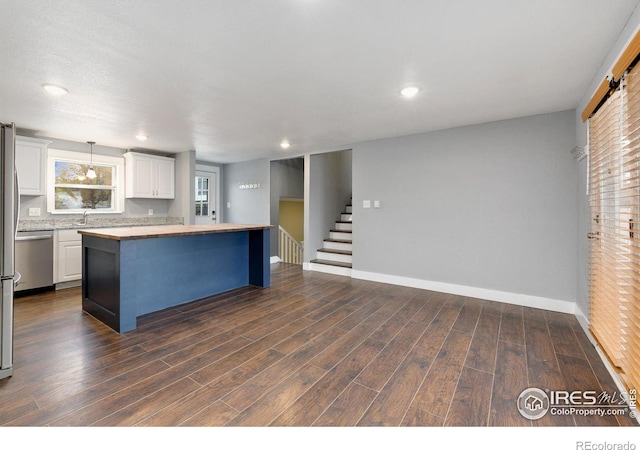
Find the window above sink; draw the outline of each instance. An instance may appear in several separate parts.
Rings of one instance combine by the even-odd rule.
[[[122,213],[124,209],[124,158],[93,154],[93,164],[97,177],[91,179],[86,177],[90,164],[88,156],[78,152],[49,149],[47,164],[47,212],[54,214],[81,214],[88,210],[93,214],[98,213]]]

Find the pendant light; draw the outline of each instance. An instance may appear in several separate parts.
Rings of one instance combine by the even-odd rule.
[[[90,165],[88,170],[86,174],[86,177],[90,179],[95,179],[97,176],[92,164],[92,160],[93,146],[96,143],[93,141],[87,141],[88,145],[89,143],[91,147],[91,154]]]

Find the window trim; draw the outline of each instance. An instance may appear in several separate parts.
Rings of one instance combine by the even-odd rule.
[[[84,164],[90,163],[89,156],[79,152],[54,149],[48,149],[47,166],[47,180],[46,184],[47,200],[47,212],[51,214],[82,214],[88,209],[77,209],[55,210],[55,161],[63,161]],[[125,198],[125,162],[123,157],[116,157],[97,154],[93,153],[93,163],[97,165],[108,165],[114,167],[114,203],[112,209],[91,209],[92,214],[120,214],[124,213]]]

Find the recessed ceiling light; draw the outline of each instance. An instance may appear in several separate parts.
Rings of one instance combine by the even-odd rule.
[[[418,87],[411,86],[403,89],[402,89],[401,93],[404,97],[411,98],[416,96],[419,91]]]
[[[67,89],[63,87],[51,84],[44,84],[43,87],[49,94],[56,96],[60,96],[65,94],[69,92],[68,91]]]
[[[282,141],[280,145],[282,147],[280,148],[286,149],[290,147],[290,143],[288,141],[284,140],[285,141]]]
[[[148,138],[148,136],[142,134],[138,134],[134,137],[138,140],[141,141],[146,141]]]

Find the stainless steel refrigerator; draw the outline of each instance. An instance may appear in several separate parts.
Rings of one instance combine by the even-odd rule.
[[[13,309],[14,283],[21,277],[15,270],[15,240],[17,228],[19,205],[19,196],[18,183],[15,162],[15,124],[0,124],[1,128],[0,155],[0,184],[1,188],[0,203],[0,276],[1,286],[0,309],[0,379],[13,375]]]

